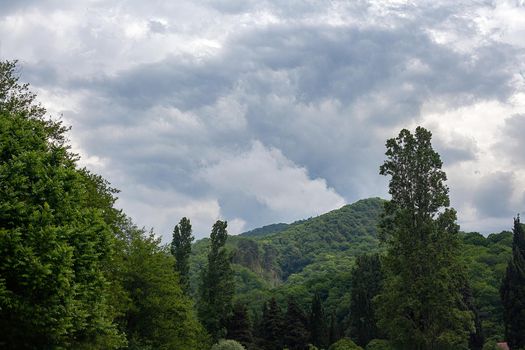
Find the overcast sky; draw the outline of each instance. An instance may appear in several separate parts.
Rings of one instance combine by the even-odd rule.
[[[206,236],[216,218],[226,219],[233,234],[266,224],[289,221],[315,216],[368,196],[387,197],[387,179],[377,174],[384,157],[384,141],[406,127],[425,126],[434,133],[433,144],[444,159],[453,206],[458,210],[461,229],[486,233],[511,228],[513,215],[525,210],[525,1],[368,1],[288,0],[118,1],[0,0],[0,59],[19,59],[21,79],[30,83],[51,115],[61,115],[72,128],[70,139],[83,164],[106,178],[121,191],[118,204],[141,226],[152,227],[167,240],[182,215],[191,218],[197,238]]]

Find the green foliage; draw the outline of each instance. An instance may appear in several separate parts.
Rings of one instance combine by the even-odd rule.
[[[322,303],[319,293],[315,293],[312,300],[310,316],[309,320],[310,330],[310,340],[312,344],[318,347],[323,348],[327,346],[328,340],[328,330],[326,324],[326,320]]]
[[[114,266],[119,268],[114,277],[122,283],[128,303],[124,307],[123,313],[118,319],[129,338],[131,346],[142,348],[148,346],[154,349],[179,349],[196,350],[208,346],[205,331],[198,322],[190,300],[182,292],[177,273],[173,269],[174,259],[168,251],[160,245],[160,240],[152,233],[147,233],[142,229],[138,229],[129,220],[121,223],[121,231],[118,243],[120,256],[116,257]]]
[[[499,291],[502,277],[505,273],[507,263],[512,254],[512,232],[502,232],[498,234],[492,234],[485,238],[477,233],[465,233],[462,235],[463,243],[461,248],[465,266],[467,266],[468,278],[472,290],[473,304],[478,311],[485,337],[487,338],[504,339],[503,316],[503,311]]]
[[[284,323],[282,312],[275,298],[272,298],[268,304],[264,304],[263,309],[263,313],[260,327],[262,331],[260,335],[262,347],[266,350],[281,350],[283,347]]]
[[[184,292],[189,293],[189,257],[191,253],[191,245],[194,238],[192,235],[192,227],[189,219],[183,216],[178,225],[175,226],[173,234],[173,238],[171,244],[171,253],[175,258],[175,268],[179,274],[181,286]]]
[[[20,84],[17,72],[17,61],[0,61],[0,113],[10,114],[12,113],[19,114],[24,117],[39,120],[51,130],[56,130],[52,137],[54,139],[64,141],[63,128],[55,122],[49,121],[43,118],[47,111],[39,104],[35,102],[36,95],[29,90],[29,84]]]
[[[251,329],[251,324],[250,319],[246,305],[241,303],[236,303],[233,308],[232,316],[228,319],[227,328],[227,338],[232,339],[237,341],[247,348],[254,342],[253,337]]]
[[[366,349],[367,350],[395,350],[387,340],[379,339],[373,339],[367,344]]]
[[[260,241],[272,245],[277,252],[277,259],[281,272],[281,277],[285,279],[292,274],[299,272],[306,266],[316,260],[320,255],[332,252],[345,252],[349,255],[357,255],[360,249],[370,250],[377,247],[376,232],[375,224],[382,210],[382,201],[378,199],[371,199],[357,202],[339,209],[305,221],[298,225],[294,225],[276,235],[264,238]]]
[[[370,254],[380,252],[377,243],[371,246],[353,241],[351,250],[331,250],[331,246],[320,245],[313,261],[298,272],[291,275],[283,282],[275,274],[279,269],[280,253],[276,247],[290,244],[283,241],[293,239],[284,231],[262,239],[255,240],[237,236],[229,236],[225,246],[234,256],[233,268],[235,276],[235,300],[240,301],[247,305],[253,320],[261,319],[262,303],[273,295],[281,305],[285,305],[287,299],[292,296],[303,310],[309,308],[313,296],[312,291],[319,291],[327,315],[335,313],[337,332],[347,328],[353,319],[350,315],[351,289],[354,282],[352,271],[355,264],[355,256],[364,251]],[[502,308],[499,295],[499,286],[511,253],[512,232],[503,232],[485,237],[475,233],[461,233],[461,253],[472,291],[473,300],[472,305],[478,310],[485,337],[489,338],[504,339]],[[361,217],[376,217],[376,221],[370,219],[369,224],[375,226],[380,215],[374,202],[381,208],[383,201],[376,199],[359,201],[359,210],[349,210],[345,207],[331,213],[335,215],[354,215],[358,212]],[[190,263],[193,289],[195,289],[199,269],[206,265],[206,253],[209,248],[209,238],[194,243]],[[273,264],[268,270],[264,263],[264,254],[270,251],[274,252]],[[306,238],[314,232],[303,231]],[[370,214],[360,213],[364,210],[371,210]],[[320,220],[322,216],[308,220]],[[371,228],[362,230],[374,232]],[[328,231],[320,226],[319,230]]]
[[[375,228],[383,206],[383,199],[372,198],[357,202],[321,216],[290,224],[286,230],[268,236],[252,239],[241,236],[229,236],[225,246],[233,255],[233,268],[235,276],[235,300],[248,304],[250,311],[260,316],[263,302],[274,295],[280,304],[285,304],[289,296],[293,296],[303,309],[309,308],[313,290],[319,291],[328,315],[335,311],[339,323],[347,316],[350,302],[351,272],[355,257],[363,252],[377,252],[379,248]],[[190,261],[190,274],[191,288],[195,296],[199,282],[199,273],[206,265],[206,255],[209,248],[210,239],[198,240],[193,246]],[[309,262],[294,273],[284,272],[286,262],[294,259],[290,254],[307,256]],[[307,244],[307,248],[302,247]]]
[[[468,344],[468,348],[471,350],[481,350],[483,346],[485,338],[480,317],[479,312],[475,303],[470,285],[465,278],[464,285],[462,291],[463,301],[467,309],[471,311],[473,315],[474,329],[470,332]]]
[[[465,279],[459,259],[460,247],[455,211],[449,208],[448,189],[445,184],[446,176],[441,169],[442,163],[438,154],[431,148],[431,133],[419,126],[413,136],[407,129],[401,131],[398,137],[387,141],[387,159],[380,168],[380,174],[391,176],[389,191],[393,199],[385,206],[386,214],[382,221],[383,235],[388,248],[385,264],[387,275],[382,293],[377,297],[380,317],[380,325],[387,333],[392,341],[405,349],[466,348],[469,334],[473,328],[472,314],[464,304],[461,289]]]
[[[497,348],[497,341],[495,340],[488,340],[484,345],[482,349],[483,350],[500,350],[498,349]]]
[[[514,221],[512,252],[512,258],[508,263],[504,279],[503,279],[500,291],[504,312],[505,337],[511,349],[516,349],[525,348],[525,235],[523,227],[520,223],[519,215]]]
[[[69,152],[65,140],[65,129],[60,122],[44,119],[45,110],[34,102],[35,95],[30,92],[27,85],[20,85],[15,70],[16,62],[0,62],[0,168],[0,285],[0,343],[1,347],[18,348],[83,347],[87,344],[105,343],[107,348],[115,348],[123,344],[124,340],[112,323],[113,310],[108,301],[108,282],[103,274],[111,255],[113,239],[111,228],[105,220],[105,213],[89,200],[91,184],[94,178],[76,168],[76,157]]]
[[[274,224],[268,225],[248,231],[240,234],[242,236],[254,238],[255,237],[260,237],[267,236],[281,232],[288,228],[291,225],[283,223],[277,223],[279,224]]]
[[[343,338],[338,341],[330,346],[327,350],[363,350],[363,348],[357,345],[351,340],[348,338]]]
[[[292,297],[288,298],[287,310],[284,319],[284,325],[285,329],[284,336],[284,345],[290,350],[304,350],[307,348],[309,337],[309,333],[307,328],[308,324],[308,321],[306,316],[300,307]]]
[[[341,338],[342,331],[341,330],[341,326],[338,322],[338,320],[335,312],[333,310],[330,316],[330,320],[328,334],[328,343],[331,344],[335,343],[335,342]]]
[[[226,241],[228,236],[226,230],[227,222],[218,220],[213,226],[210,238],[211,244],[208,256],[208,264],[202,271],[202,282],[200,290],[201,296],[199,303],[199,318],[208,331],[212,336],[214,340],[224,337],[226,333],[226,324],[232,309],[232,301],[234,292],[233,273],[231,266],[231,255],[225,247]]]
[[[245,350],[245,347],[244,347],[238,342],[234,340],[228,340],[221,339],[218,343],[214,344],[211,349],[212,350]]]
[[[362,255],[357,258],[356,263],[351,275],[352,284],[351,293],[350,314],[351,318],[350,325],[350,335],[360,346],[364,346],[371,340],[379,337],[379,330],[377,326],[377,321],[373,304],[373,299],[378,295],[381,290],[384,278],[379,255]]]
[[[177,274],[173,269],[174,259],[153,235],[138,229],[118,210],[114,209],[116,191],[101,177],[76,167],[77,157],[70,153],[65,137],[66,129],[59,122],[44,119],[45,110],[33,102],[35,96],[29,92],[27,85],[18,85],[14,62],[0,63],[0,182],[0,305],[0,347],[12,349],[113,349],[127,347],[131,349],[203,349],[209,346],[204,330],[195,317],[191,302],[182,294]]]

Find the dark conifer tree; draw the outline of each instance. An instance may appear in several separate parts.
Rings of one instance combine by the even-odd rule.
[[[266,350],[281,350],[283,346],[284,325],[282,312],[275,299],[273,297],[268,304],[265,304],[265,308],[263,310],[263,315],[261,323],[261,345]]]
[[[227,238],[227,222],[218,220],[213,226],[210,237],[211,243],[210,250],[208,254],[208,263],[201,273],[202,275],[202,282],[200,290],[200,301],[198,305],[198,312],[200,320],[215,341],[226,336],[226,323],[231,313],[234,290],[233,271],[231,265],[232,258],[230,253],[226,250],[225,246]]]
[[[341,338],[336,314],[333,310],[330,317],[330,321],[328,335],[328,344],[330,345],[334,343]]]
[[[373,255],[364,255],[357,257],[355,266],[352,272],[351,278],[352,284],[351,290],[350,313],[350,337],[360,346],[364,347],[371,339],[380,338],[375,311],[373,305],[373,299],[381,290],[383,280],[383,276],[380,259],[378,254]]]
[[[176,258],[175,266],[176,270],[179,274],[180,280],[180,284],[184,292],[189,293],[189,257],[191,253],[191,245],[194,238],[192,235],[192,227],[189,219],[183,216],[178,225],[175,226],[173,234],[173,238],[171,244],[171,254]]]
[[[464,304],[466,309],[471,311],[474,316],[474,330],[470,333],[468,346],[470,350],[482,350],[485,340],[481,321],[478,309],[477,308],[474,303],[474,298],[472,294],[472,290],[466,278],[465,279],[464,286],[462,291]]]
[[[307,327],[307,318],[304,313],[294,299],[291,297],[288,299],[287,310],[285,317],[285,328],[284,343],[289,350],[303,350],[307,349],[309,337],[309,333]]]
[[[505,336],[508,343],[511,349],[520,349],[525,347],[525,234],[518,215],[514,222],[512,253],[512,257],[508,264],[505,277],[504,277],[500,291],[504,310]]]
[[[245,348],[249,348],[253,342],[252,330],[251,329],[251,324],[246,305],[241,303],[236,303],[233,308],[233,312],[227,323],[227,339],[232,339],[237,341],[242,344]]]
[[[319,294],[315,293],[313,298],[312,303],[309,321],[310,335],[310,342],[314,345],[320,348],[325,348],[328,342],[327,335],[326,319],[325,318],[324,311],[321,299]]]

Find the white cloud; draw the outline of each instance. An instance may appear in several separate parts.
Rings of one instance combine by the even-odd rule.
[[[219,204],[216,199],[210,198],[190,198],[185,195],[169,189],[158,189],[153,187],[149,187],[139,184],[134,184],[134,192],[128,191],[119,195],[118,205],[126,208],[126,213],[133,218],[138,218],[138,223],[148,228],[153,228],[156,233],[163,237],[165,243],[170,241],[173,228],[180,220],[183,216],[189,218],[192,224],[193,232],[194,236],[198,239],[208,236],[212,226],[215,221],[223,218]],[[242,229],[241,223],[238,219],[234,221],[234,229]]]
[[[243,220],[239,218],[235,218],[229,221],[228,220],[228,225],[227,229],[229,234],[232,235],[237,235],[241,233],[245,232],[246,225],[246,221]]]
[[[269,208],[278,215],[289,220],[318,215],[330,210],[338,208],[345,204],[344,200],[333,188],[329,187],[324,179],[311,179],[306,169],[298,166],[286,158],[281,151],[275,148],[268,148],[256,140],[249,151],[229,156],[215,164],[209,166],[203,169],[200,175],[212,186],[227,196],[231,193],[239,192],[252,197],[260,203]]]

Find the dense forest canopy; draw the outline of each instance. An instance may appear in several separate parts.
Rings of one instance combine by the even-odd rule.
[[[512,350],[524,348],[525,235],[518,216],[512,230],[486,235],[458,230],[455,211],[449,205],[446,177],[439,154],[432,149],[430,131],[418,127],[414,134],[403,129],[397,138],[387,140],[386,160],[379,172],[390,177],[390,201],[377,198],[364,199],[325,214],[288,224],[276,223],[235,236],[228,235],[228,222],[219,220],[210,229],[210,237],[194,242],[190,218],[173,218],[173,240],[165,246],[155,233],[136,226],[126,214],[115,207],[117,191],[105,179],[78,165],[78,155],[72,153],[67,138],[67,126],[48,116],[27,84],[20,84],[16,62],[0,61],[0,345],[3,349],[240,349],[265,350],[298,349],[494,349],[497,342],[507,341]]]

